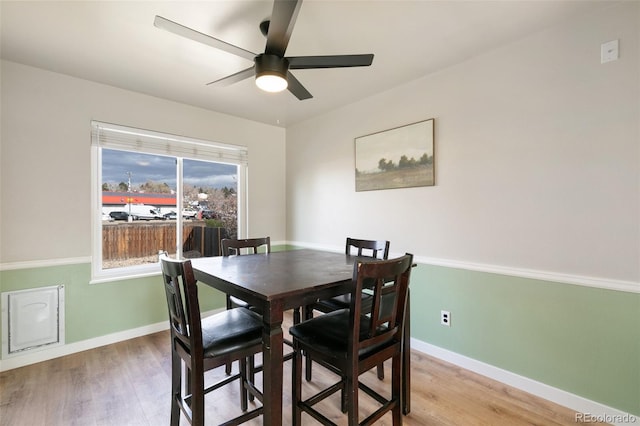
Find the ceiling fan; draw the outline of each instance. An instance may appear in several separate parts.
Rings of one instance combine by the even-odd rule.
[[[289,70],[300,69],[310,69],[371,66],[374,54],[307,56],[284,57],[301,5],[302,0],[275,0],[272,12],[271,18],[260,23],[260,30],[267,39],[264,53],[257,54],[241,48],[159,16],[155,17],[154,23],[156,27],[244,58],[254,61],[254,65],[248,68],[223,78],[214,81],[207,84],[228,85],[245,79],[255,75],[257,86],[263,90],[271,92],[277,92],[287,89],[300,100],[312,98],[311,94],[293,75]]]

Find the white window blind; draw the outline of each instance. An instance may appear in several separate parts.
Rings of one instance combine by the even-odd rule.
[[[172,156],[197,160],[206,160],[246,166],[248,161],[248,151],[246,147],[220,143],[146,130],[139,129],[107,123],[92,121],[92,145],[105,148]]]

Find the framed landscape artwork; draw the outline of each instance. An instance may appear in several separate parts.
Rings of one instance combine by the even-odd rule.
[[[356,138],[355,143],[355,161],[356,191],[363,191],[423,186],[431,186],[435,185],[434,164],[434,118]]]

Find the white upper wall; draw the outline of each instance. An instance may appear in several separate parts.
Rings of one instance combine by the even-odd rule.
[[[95,120],[231,144],[247,146],[249,150],[249,234],[254,235],[270,235],[274,241],[285,240],[285,129],[262,124],[185,105],[10,62],[3,61],[1,71],[1,93],[0,250],[0,263],[87,257],[91,255],[91,212],[90,121]]]
[[[345,236],[390,240],[392,253],[411,252],[426,259],[471,265],[487,265],[640,284],[640,33],[640,4],[628,1],[594,15],[580,18],[471,59],[466,62],[287,129],[287,234],[290,241],[319,246],[343,247]],[[355,193],[353,138],[429,118],[435,118],[436,186]],[[620,39],[620,60],[600,65],[600,43]]]

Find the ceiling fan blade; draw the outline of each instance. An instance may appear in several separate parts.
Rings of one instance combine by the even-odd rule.
[[[266,54],[271,54],[283,57],[287,48],[302,2],[302,0],[275,0],[269,26],[265,51]]]
[[[360,54],[356,55],[339,55],[315,56],[287,57],[290,69],[305,69],[328,68],[353,67],[370,66],[372,63],[374,55],[372,54]]]
[[[158,28],[162,29],[183,37],[199,42],[224,51],[247,59],[253,61],[256,54],[223,41],[197,31],[157,15],[154,20],[154,25]]]
[[[233,74],[211,82],[207,83],[207,85],[227,86],[253,76],[255,75],[255,66],[251,67]]]
[[[309,99],[313,97],[301,83],[294,77],[292,73],[288,71],[287,74],[288,90],[300,100],[304,100]]]

